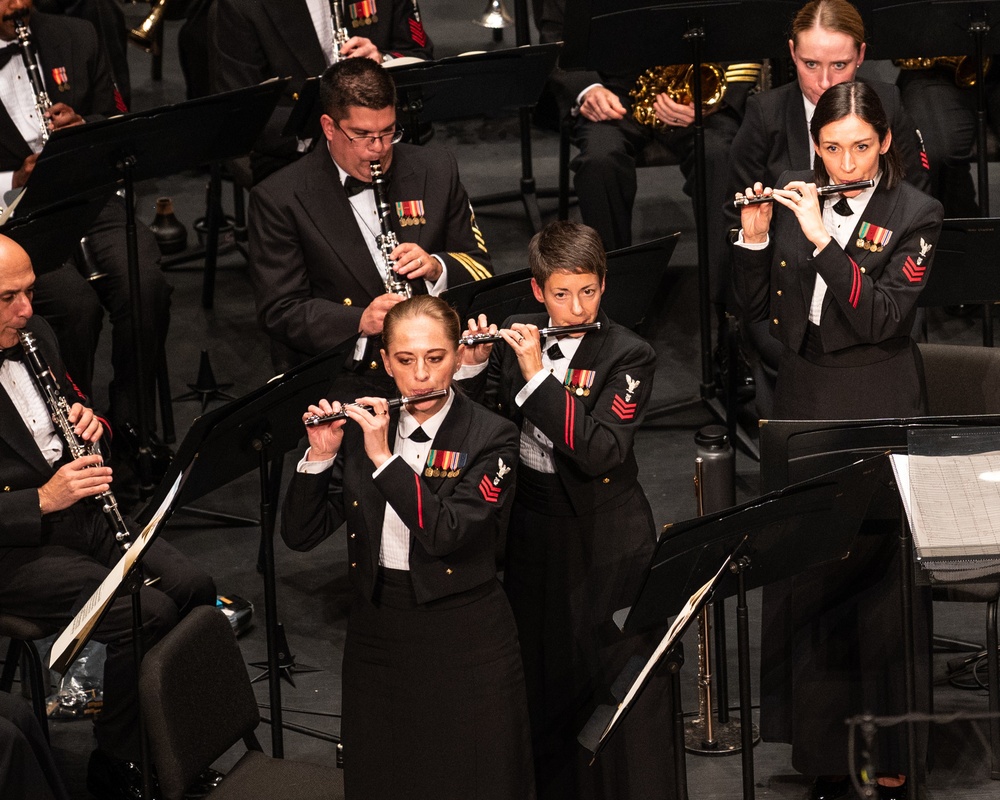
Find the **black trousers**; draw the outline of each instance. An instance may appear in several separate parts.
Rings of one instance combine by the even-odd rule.
[[[92,503],[81,503],[63,512],[43,517],[43,546],[0,549],[0,605],[5,611],[52,628],[66,626],[108,574],[109,569],[122,555],[103,517]],[[98,746],[115,758],[136,761],[139,755],[137,719],[138,703],[135,667],[132,651],[132,608],[130,596],[115,599],[92,638],[107,645],[104,679],[104,705],[94,724]],[[143,557],[146,577],[160,577],[156,585],[141,588],[142,623],[145,648],[157,643],[193,606],[215,603],[215,586],[211,578],[165,540],[157,539]]]
[[[132,334],[130,287],[125,232],[125,205],[122,199],[116,196],[108,202],[86,234],[91,252],[105,275],[93,281],[86,281],[72,261],[53,271],[36,276],[33,310],[48,321],[55,331],[63,358],[70,375],[85,395],[92,396],[95,357],[105,311],[109,314],[112,330],[112,362],[114,377],[110,390],[110,410],[113,420],[134,422],[139,390],[134,363],[136,352],[145,364],[147,408],[153,408],[156,367],[163,352],[168,329],[171,288],[159,269],[159,250],[151,231],[144,225],[137,225],[141,297],[142,342],[137,344]]]
[[[607,250],[630,246],[632,242],[632,218],[637,186],[636,168],[642,161],[642,150],[656,139],[677,157],[685,179],[684,192],[694,198],[695,179],[694,128],[668,128],[659,133],[640,125],[628,116],[619,121],[591,122],[580,116],[574,128],[573,139],[580,152],[571,164],[575,174],[574,182],[583,222],[597,230]],[[708,213],[708,255],[713,303],[724,303],[729,283],[729,259],[726,238],[726,223],[722,213],[723,203],[736,191],[746,187],[729,187],[729,150],[739,126],[739,118],[731,109],[724,108],[704,118],[706,202]],[[746,91],[741,84],[735,91]]]

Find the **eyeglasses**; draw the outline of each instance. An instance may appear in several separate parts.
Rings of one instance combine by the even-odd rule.
[[[337,128],[348,140],[351,145],[357,148],[369,147],[373,147],[378,143],[386,145],[399,143],[403,139],[404,132],[401,128],[397,127],[394,131],[376,135],[370,135],[350,136],[341,128],[338,122],[334,121],[334,124]]]

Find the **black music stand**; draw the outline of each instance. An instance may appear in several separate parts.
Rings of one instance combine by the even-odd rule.
[[[609,252],[607,256],[608,272],[607,288],[600,304],[611,319],[635,331],[647,325],[667,282],[669,262],[680,235],[676,233],[669,236]],[[543,311],[545,307],[534,298],[530,286],[531,270],[523,269],[484,280],[459,285],[443,293],[441,297],[454,307],[462,320],[484,312],[490,321],[499,323],[511,315]]]
[[[929,279],[918,299],[919,305],[925,307],[941,307],[967,305],[984,305],[983,326],[983,345],[993,347],[992,304],[1000,300],[1000,273],[995,264],[996,255],[1000,250],[1000,218],[961,218],[945,219]]]
[[[133,340],[139,345],[143,342],[135,211],[135,181],[169,175],[193,167],[246,154],[268,119],[287,80],[276,80],[244,89],[56,131],[44,147],[19,200],[13,219],[30,218],[70,198],[93,196],[123,187],[126,207],[126,241],[128,257]],[[148,423],[151,414],[144,391],[137,398],[140,491],[147,497],[153,489]],[[142,346],[136,346],[135,368],[138,386],[146,386],[146,365],[141,357]]]
[[[878,455],[724,511],[665,526],[640,591],[625,620],[624,631],[636,632],[657,628],[680,610],[692,595],[715,576],[713,587],[695,607],[687,623],[695,620],[701,605],[737,595],[737,613],[743,780],[743,798],[754,797],[753,741],[749,651],[749,625],[746,591],[795,575],[809,568],[841,559],[849,552],[875,488],[891,476],[888,459]],[[597,754],[615,727],[607,728],[615,709],[606,706],[597,710],[581,736],[581,743]],[[583,741],[584,734],[604,731],[600,738]],[[728,570],[719,571],[728,560]]]
[[[477,207],[521,200],[534,232],[541,229],[541,221],[531,157],[530,114],[555,64],[559,49],[559,44],[546,44],[452,57],[437,60],[387,67],[396,85],[398,108],[403,126],[414,142],[421,127],[431,123],[477,117],[495,117],[517,112],[521,117],[521,148],[522,176],[519,190],[473,198],[472,203]],[[311,78],[303,86],[283,133],[301,139],[322,138],[319,121],[322,111],[319,105],[319,78]]]
[[[929,417],[839,421],[794,421],[770,420],[762,422],[760,439],[762,489],[775,489],[803,475],[833,468],[863,455],[890,450],[907,452],[909,431],[944,429],[958,427],[1000,427],[1000,415]],[[911,537],[906,517],[893,484],[874,495],[867,517],[879,519],[900,519],[899,548],[900,552],[901,622],[903,632],[907,703],[910,711],[914,710],[916,702],[915,651],[913,624],[912,592],[915,580]],[[912,723],[908,723],[908,778],[911,796],[920,796],[920,779],[916,738]]]
[[[787,48],[787,23],[802,4],[796,0],[758,0],[751,2],[724,0],[567,0],[564,31],[565,43],[560,65],[566,69],[587,69],[605,73],[631,73],[636,75],[655,64],[693,63],[695,75],[699,73],[705,61],[753,60],[782,54]],[[752,440],[736,425],[734,392],[727,409],[716,398],[713,376],[711,308],[708,258],[707,201],[705,177],[705,143],[700,80],[693,83],[695,178],[694,209],[697,240],[702,378],[699,397],[656,412],[661,416],[702,404],[729,427],[731,440],[738,439],[751,455],[757,452]]]
[[[276,515],[277,487],[273,485],[272,466],[275,459],[298,446],[304,435],[301,412],[318,398],[327,396],[346,357],[354,348],[353,338],[278,376],[254,391],[196,419],[147,509],[154,508],[185,464],[194,462],[173,507],[180,508],[256,469],[259,474],[261,543],[265,597],[265,623],[267,638],[267,673],[271,710],[272,752],[275,757],[283,757],[283,737],[280,678],[294,671],[307,672],[313,669],[295,664],[278,621],[273,544]]]

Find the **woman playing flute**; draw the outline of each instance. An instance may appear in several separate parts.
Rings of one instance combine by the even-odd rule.
[[[346,523],[349,574],[353,591],[343,663],[343,724],[345,795],[349,800],[376,798],[521,800],[534,797],[524,680],[513,614],[497,579],[495,554],[512,503],[518,450],[515,426],[450,390],[446,396],[413,402],[435,389],[450,389],[458,358],[459,318],[443,300],[422,294],[395,306],[385,316],[382,354],[386,369],[409,404],[390,413],[386,399],[368,396],[346,406],[321,400],[304,412],[303,419],[345,411],[348,418],[306,428],[310,446],[292,479],[284,506],[281,533],[292,549],[310,550]]]
[[[734,251],[733,284],[746,321],[768,320],[771,334],[783,345],[777,380],[774,417],[790,419],[858,419],[917,416],[925,412],[921,359],[911,335],[919,296],[927,280],[942,224],[942,205],[902,180],[900,162],[883,107],[874,89],[859,81],[831,86],[819,99],[810,127],[816,155],[815,172],[785,172],[778,180],[773,202],[742,207],[742,229]],[[893,522],[867,521],[848,559],[764,589],[761,680],[762,736],[769,741],[791,742],[793,767],[816,778],[812,800],[831,800],[849,793],[846,718],[858,713],[893,714],[905,712],[904,661],[899,616],[898,549]],[[876,764],[881,799],[905,798],[905,740],[897,728],[880,732]],[[874,188],[819,202],[816,185],[868,179],[877,181]],[[926,667],[926,633],[926,624],[917,626],[918,667]],[[758,183],[746,192],[758,196],[772,191]],[[918,684],[922,698],[930,691],[925,672]]]
[[[472,394],[516,423],[521,430],[519,480],[507,538],[504,585],[515,614],[524,659],[539,798],[625,799],[673,796],[669,697],[665,675],[659,675],[641,696],[594,765],[576,738],[597,704],[611,702],[608,690],[631,654],[644,651],[642,640],[627,640],[611,619],[614,612],[632,603],[657,539],[650,506],[637,478],[634,439],[650,402],[656,356],[650,344],[612,320],[600,309],[607,265],[602,243],[595,230],[577,223],[556,221],[532,238],[528,254],[534,294],[547,312],[506,320],[499,344],[462,348],[464,384]],[[600,321],[601,329],[573,335],[540,337],[539,327],[571,325]],[[482,317],[470,321],[466,335],[497,330]]]

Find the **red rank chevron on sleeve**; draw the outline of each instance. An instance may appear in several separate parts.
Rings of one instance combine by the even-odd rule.
[[[501,487],[494,486],[488,475],[484,474],[479,485],[480,492],[485,500],[492,503],[497,503],[501,493]]]
[[[634,419],[637,406],[636,402],[629,403],[624,401],[617,393],[614,396],[611,411],[623,421],[629,421]]]

